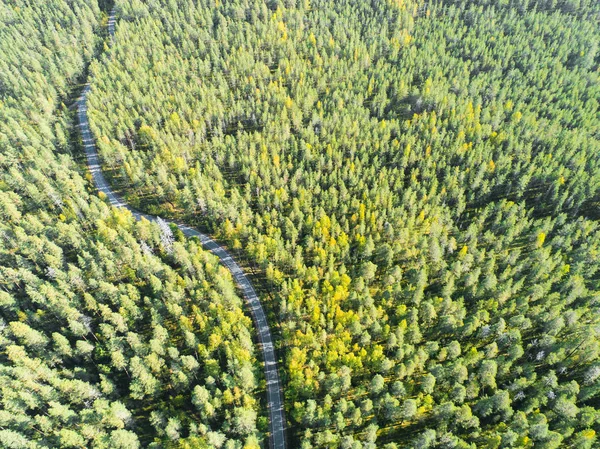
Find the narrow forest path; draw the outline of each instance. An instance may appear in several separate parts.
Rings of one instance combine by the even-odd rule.
[[[264,361],[271,440],[271,448],[276,449],[286,449],[284,412],[283,405],[283,396],[270,328],[263,308],[258,296],[249,279],[227,250],[222,247],[212,239],[194,228],[183,223],[173,222],[187,237],[195,237],[199,238],[204,248],[218,257],[223,265],[231,271],[233,277],[242,291],[256,325],[260,346]],[[104,193],[112,206],[129,210],[138,221],[144,218],[150,221],[155,221],[160,217],[154,217],[138,211],[129,206],[123,199],[112,190],[102,173],[100,161],[96,146],[89,125],[87,114],[87,96],[90,91],[90,87],[88,82],[77,102],[79,124],[87,161],[88,168],[92,175],[94,183],[98,191]],[[110,39],[114,39],[115,27],[115,10],[110,13],[108,28]],[[171,223],[168,219],[164,221]]]

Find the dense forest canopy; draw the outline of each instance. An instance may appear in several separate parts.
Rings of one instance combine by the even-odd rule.
[[[114,47],[92,69],[91,119],[106,168],[131,202],[149,211],[196,220],[253,261],[264,273],[274,296],[271,312],[281,324],[280,350],[285,360],[286,404],[293,447],[352,448],[594,447],[600,425],[599,207],[600,165],[599,3],[593,0],[553,1],[473,0],[469,1],[257,0],[117,0],[119,22]]]
[[[230,273],[195,241],[187,241],[165,223],[138,222],[127,211],[109,208],[103,200],[91,193],[91,185],[77,161],[79,154],[74,110],[70,107],[79,91],[77,83],[97,48],[101,48],[106,16],[95,1],[58,0],[34,1],[13,0],[0,4],[0,448],[83,448],[192,447],[257,448],[263,436],[256,426],[265,428],[266,413],[256,397],[262,379],[252,339],[253,327],[236,292]]]
[[[214,256],[165,221],[136,221],[129,211],[109,207],[86,173],[73,105],[90,70],[89,116],[108,177],[132,205],[154,215],[184,219],[212,232],[253,270],[277,333],[285,397],[289,447],[354,449],[443,448],[592,448],[600,446],[600,272],[600,4],[595,0],[115,0],[117,31],[112,40],[105,35],[110,1],[47,0],[43,1],[8,0],[0,4],[0,448],[184,448],[251,449],[268,446],[264,381],[252,323],[229,273]]]

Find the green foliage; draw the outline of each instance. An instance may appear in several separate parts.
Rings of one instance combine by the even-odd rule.
[[[285,361],[287,406],[297,447],[463,447],[597,447],[600,339],[598,333],[600,140],[597,1],[564,1],[326,1],[190,0],[145,2],[121,0],[116,3],[121,17],[114,48],[92,69],[91,122],[106,166],[134,204],[202,223],[243,253],[263,271],[275,298],[272,313],[280,319]],[[201,419],[211,419],[221,401],[203,400],[210,394],[194,387],[191,401]],[[254,415],[230,408],[231,431],[241,438]],[[14,338],[28,349],[49,345],[23,327]],[[218,374],[218,360],[209,360],[200,367],[206,377]],[[2,207],[4,220],[19,221],[20,207]],[[151,395],[157,388],[149,381],[136,387],[136,395]],[[219,447],[222,433],[206,432],[207,444]],[[172,417],[155,415],[156,428],[165,429]],[[218,347],[221,337],[210,335],[204,349]],[[150,379],[152,370],[137,363],[141,377]],[[73,323],[76,336],[86,330]]]
[[[175,234],[170,255],[165,251],[163,229],[146,221],[137,223],[129,212],[110,208],[92,193],[72,155],[76,153],[74,113],[66,107],[99,40],[101,11],[95,1],[53,0],[33,3],[17,0],[0,4],[0,181],[0,446],[10,448],[136,448],[153,444],[164,448],[168,441],[182,439],[191,447],[200,447],[215,434],[230,447],[240,447],[246,440],[262,438],[253,426],[259,405],[254,396],[259,372],[252,337],[252,322],[243,312],[243,301],[237,296],[230,273],[196,243]],[[210,416],[200,416],[190,398],[197,387],[206,389],[205,405],[213,407]],[[228,425],[233,416],[240,415],[243,434]],[[210,377],[204,370],[211,365]]]

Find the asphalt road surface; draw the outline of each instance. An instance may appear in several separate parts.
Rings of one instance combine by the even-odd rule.
[[[266,316],[258,296],[249,279],[227,250],[222,247],[208,236],[185,223],[175,223],[186,236],[199,238],[204,248],[210,251],[219,258],[222,264],[229,269],[242,292],[250,310],[256,326],[261,350],[263,355],[265,376],[267,385],[267,397],[269,413],[271,444],[272,449],[286,449],[285,430],[285,424],[282,391],[271,333]],[[113,206],[129,210],[138,221],[144,218],[150,221],[156,221],[158,217],[147,215],[132,208],[118,195],[112,190],[102,173],[99,156],[89,125],[86,102],[90,87],[88,83],[78,101],[78,112],[79,124],[89,170],[92,175],[94,183],[97,189],[105,194],[109,203]],[[115,15],[114,10],[109,17],[108,26],[110,37],[113,38],[115,30]]]

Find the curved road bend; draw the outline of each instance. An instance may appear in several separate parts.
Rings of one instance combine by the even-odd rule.
[[[223,265],[229,269],[241,290],[250,309],[256,326],[265,366],[265,375],[267,386],[267,396],[271,438],[271,448],[276,449],[286,449],[284,412],[282,392],[272,338],[267,319],[261,303],[256,292],[247,276],[227,251],[208,236],[185,224],[164,220],[169,223],[174,223],[187,237],[198,237],[204,247],[218,257]],[[99,157],[89,125],[86,102],[90,87],[88,83],[77,103],[79,124],[87,161],[88,168],[92,175],[94,183],[98,191],[104,193],[111,205],[129,210],[137,220],[144,218],[150,221],[154,221],[158,218],[139,212],[128,205],[123,198],[114,193],[102,173]],[[115,29],[115,14],[113,9],[110,15],[108,23],[109,33],[112,39]]]

